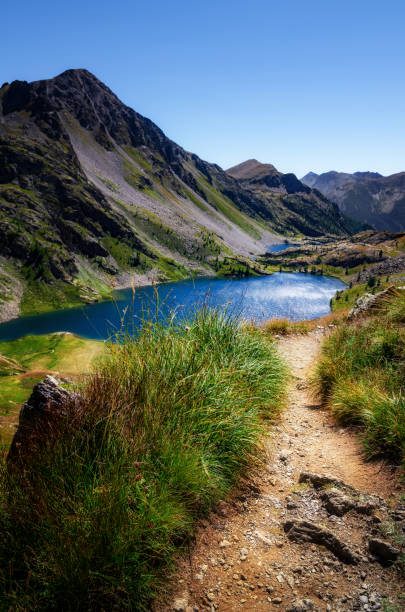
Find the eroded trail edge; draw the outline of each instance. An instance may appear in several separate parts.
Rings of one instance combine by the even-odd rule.
[[[288,405],[267,443],[267,464],[260,474],[256,474],[243,493],[219,505],[215,514],[201,524],[189,556],[181,560],[173,591],[165,603],[159,603],[154,609],[193,612],[204,610],[284,610],[294,612],[309,610],[331,611],[405,609],[405,600],[401,599],[401,593],[405,593],[405,582],[394,559],[400,551],[384,546],[384,532],[400,528],[404,523],[403,508],[398,501],[401,493],[397,478],[384,464],[364,461],[359,441],[353,432],[341,428],[327,412],[312,397],[308,383],[308,376],[318,356],[324,330],[318,330],[305,336],[286,337],[279,340],[279,349],[293,373]]]

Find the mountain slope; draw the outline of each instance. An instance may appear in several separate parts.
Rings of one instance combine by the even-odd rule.
[[[22,308],[25,313],[44,303],[54,307],[87,299],[94,299],[109,291],[108,284],[128,284],[131,278],[153,274],[158,279],[184,277],[192,272],[209,273],[217,256],[233,254],[243,256],[260,252],[272,239],[272,230],[302,231],[293,218],[284,223],[267,197],[247,188],[216,165],[207,163],[167,138],[157,126],[125,105],[102,82],[85,70],[69,70],[52,79],[30,83],[19,81],[3,85],[0,91],[0,295],[4,302],[12,297],[13,289],[7,279],[18,278],[23,286]],[[335,218],[330,230],[339,235],[350,230],[343,218]],[[297,202],[304,209],[312,205],[298,195]],[[329,210],[320,206],[319,217],[322,221]]]
[[[344,227],[347,232],[359,231],[362,224],[357,224],[343,216],[336,205],[328,201],[326,197],[305,185],[292,173],[284,174],[280,172],[271,164],[263,164],[252,158],[227,170],[228,174],[237,180],[242,187],[267,202],[273,213],[273,226],[284,232],[288,229],[299,232],[308,236],[315,236],[325,234],[341,234]]]
[[[301,179],[303,183],[318,190],[332,201],[337,203],[341,211],[353,218],[371,225],[377,229],[398,232],[405,230],[405,172],[399,173],[385,177],[375,172],[357,172],[353,174],[331,171],[320,175],[310,172]]]

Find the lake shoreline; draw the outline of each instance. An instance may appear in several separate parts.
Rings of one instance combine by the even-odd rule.
[[[161,320],[175,316],[180,319],[208,303],[215,308],[226,308],[242,319],[258,322],[274,318],[288,318],[293,321],[315,319],[330,312],[330,302],[338,290],[345,288],[345,284],[336,277],[276,271],[272,274],[237,278],[210,276],[188,278],[184,280],[117,289],[111,299],[59,310],[16,318],[0,325],[0,341],[7,341],[30,335],[40,335],[58,332],[67,332],[84,338],[105,340],[117,334],[138,328],[143,320],[157,317]]]

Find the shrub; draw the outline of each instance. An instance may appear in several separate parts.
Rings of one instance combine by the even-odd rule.
[[[241,327],[229,316],[204,309],[185,326],[181,327],[145,324],[138,337],[124,336],[110,346],[108,354],[81,390],[83,401],[79,410],[69,413],[64,427],[45,443],[40,454],[31,459],[29,469],[10,473],[3,467],[0,501],[2,532],[0,541],[2,609],[25,610],[148,610],[151,596],[158,588],[174,554],[193,530],[196,520],[226,494],[241,472],[257,457],[264,417],[272,417],[279,410],[285,373],[272,343],[261,335]]]

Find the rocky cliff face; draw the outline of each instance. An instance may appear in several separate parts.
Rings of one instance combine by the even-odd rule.
[[[386,230],[397,232],[405,230],[405,172],[399,173],[385,177],[375,172],[356,172],[352,174],[331,171],[320,175],[310,172],[301,179],[303,183],[319,191],[332,201],[337,203],[341,211],[353,218],[366,223],[380,230]]]
[[[107,283],[119,284],[133,276],[157,270],[158,278],[179,278],[194,271],[207,273],[215,259],[222,254],[248,255],[262,251],[271,238],[271,230],[310,233],[347,233],[351,227],[327,200],[296,188],[299,183],[293,175],[283,175],[281,181],[286,192],[274,199],[183,149],[165,136],[157,126],[122,103],[112,91],[86,70],[69,70],[55,78],[31,83],[20,81],[2,85],[0,96],[0,277],[4,279],[14,275],[24,286],[23,304],[28,312],[31,293],[37,294],[40,285],[41,300],[60,295],[60,306],[67,295],[72,303],[107,290]],[[0,288],[0,300],[6,301],[10,288]],[[285,204],[290,213],[283,216],[280,212]]]

